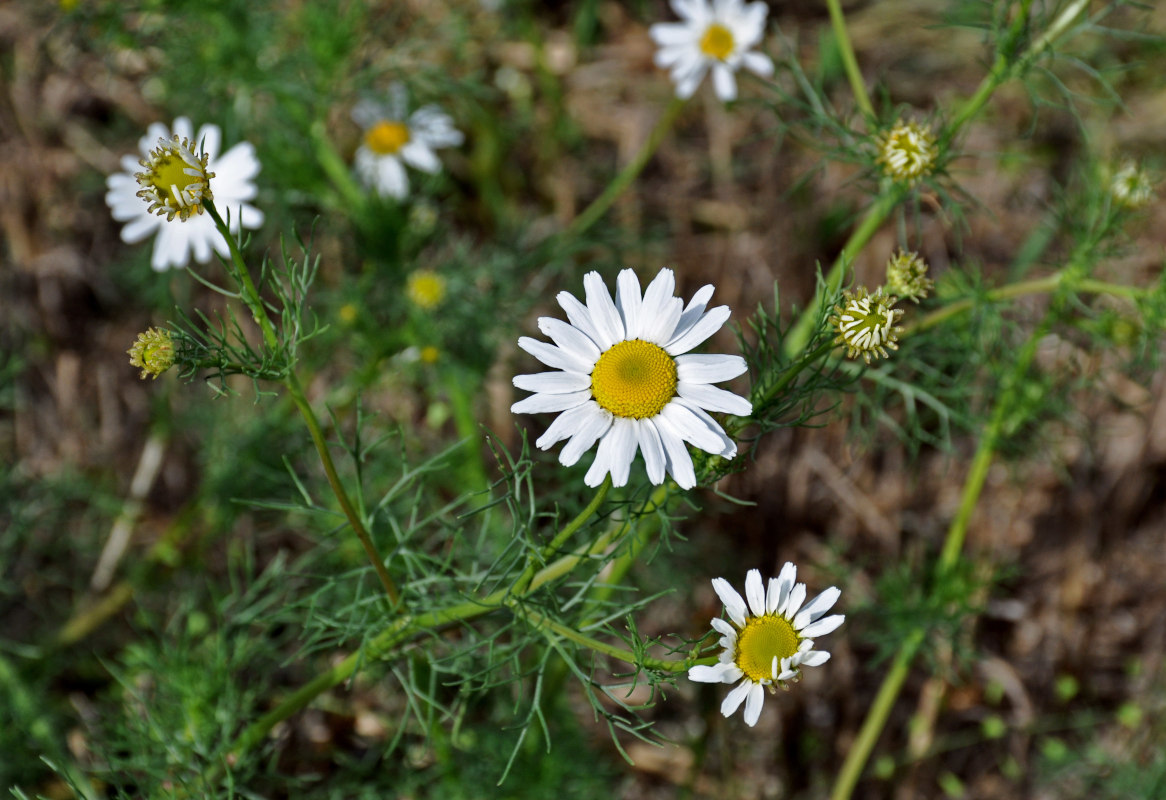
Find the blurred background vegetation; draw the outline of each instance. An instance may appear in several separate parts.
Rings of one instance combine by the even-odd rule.
[[[0,455],[0,787],[28,797],[112,796],[353,797],[821,797],[829,787],[902,634],[923,619],[943,633],[913,671],[858,794],[866,798],[1166,797],[1166,546],[1166,394],[1163,373],[1137,352],[1121,309],[1093,308],[1080,327],[1041,342],[1041,379],[1017,414],[968,533],[979,560],[958,607],[929,607],[914,585],[954,514],[976,430],[999,379],[991,373],[1018,317],[1039,313],[1043,299],[978,309],[937,347],[905,342],[900,370],[865,380],[815,428],[787,428],[767,438],[745,470],[692,497],[699,509],[630,579],[645,595],[668,592],[636,616],[642,633],[700,635],[719,608],[707,580],[797,561],[810,588],[838,584],[848,624],[831,637],[832,662],[768,705],[756,730],[718,715],[719,693],[682,681],[648,712],[662,746],[608,730],[571,682],[548,672],[545,725],[519,740],[533,682],[460,684],[478,665],[410,655],[375,664],[275,728],[255,757],[225,765],[225,743],[375,628],[375,585],[353,540],[336,536],[325,483],[291,404],[241,381],[223,398],[202,382],[140,381],[124,354],[138,332],[196,306],[211,315],[224,303],[181,271],[153,273],[147,246],[123,246],[103,200],[105,180],[151,122],[185,115],[257,146],[265,226],[251,237],[250,252],[276,251],[294,228],[321,258],[311,309],[325,328],[302,352],[313,399],[330,407],[352,452],[345,473],[381,498],[406,530],[426,530],[415,558],[441,558],[452,520],[486,502],[463,492],[498,477],[497,452],[526,457],[509,378],[529,368],[514,344],[560,289],[578,292],[583,270],[675,268],[682,296],[711,281],[740,324],[779,287],[784,311],[813,297],[817,266],[834,260],[870,190],[852,156],[819,151],[792,110],[743,80],[743,100],[726,110],[704,86],[634,186],[582,241],[553,239],[640,148],[673,94],[645,31],[671,14],[664,2],[305,1],[12,2],[0,7],[0,227]],[[1165,7],[1124,8],[1024,83],[1004,87],[968,132],[950,174],[965,194],[956,207],[926,192],[913,211],[919,248],[944,292],[969,292],[1057,264],[1072,247],[1073,202],[1096,179],[1098,159],[1142,158],[1159,169],[1166,118]],[[983,30],[1004,3],[885,0],[845,4],[852,40],[881,111],[903,106],[934,114],[975,89],[991,56]],[[411,175],[417,192],[404,205],[351,194],[332,172],[323,141],[349,161],[361,134],[348,112],[395,80],[451,113],[467,144],[444,152],[441,175]],[[841,107],[851,102],[823,3],[771,3],[769,50],[796,53],[812,83]],[[1110,281],[1153,286],[1162,271],[1166,205],[1154,203],[1105,262]],[[579,508],[582,470],[564,471],[545,453],[537,456],[540,505]],[[448,288],[438,309],[413,306],[402,287],[419,268],[438,271]],[[898,233],[887,225],[854,263],[858,281],[873,286]],[[112,580],[94,584],[94,566],[120,520],[133,536]],[[195,776],[226,765],[232,778],[210,784]],[[516,677],[544,673],[515,653]],[[733,331],[723,330],[716,351],[735,352]],[[433,702],[429,711],[406,707],[419,693]]]

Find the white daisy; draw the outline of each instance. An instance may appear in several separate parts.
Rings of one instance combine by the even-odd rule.
[[[719,663],[711,666],[698,665],[689,669],[689,680],[710,683],[738,683],[721,704],[721,713],[728,718],[745,702],[744,720],[750,726],[757,724],[764,701],[764,689],[796,680],[800,677],[800,668],[824,664],[830,657],[829,652],[814,650],[813,638],[833,632],[844,620],[844,615],[823,616],[835,603],[840,595],[840,589],[830,587],[803,606],[806,595],[806,584],[796,582],[796,566],[787,561],[778,577],[769,579],[767,592],[763,587],[760,572],[755,569],[748,571],[745,586],[748,605],[724,578],[715,578],[711,583],[729,615],[729,621],[719,618],[710,621],[714,630],[721,634]]]
[[[672,9],[685,21],[678,23],[658,23],[651,26],[649,34],[660,48],[655,55],[655,65],[670,70],[677,96],[683,99],[690,98],[710,68],[717,97],[726,102],[736,99],[737,89],[734,74],[742,65],[763,78],[774,73],[774,64],[767,55],[751,51],[764,37],[767,7],[763,2],[745,3],[741,0],[712,0],[711,7],[708,0],[671,0]]]
[[[618,275],[615,301],[596,271],[584,276],[586,306],[565,290],[556,296],[570,323],[548,317],[539,318],[538,328],[553,340],[553,345],[522,336],[518,346],[557,371],[515,376],[514,386],[536,393],[512,406],[513,413],[562,412],[535,444],[544,450],[567,438],[559,462],[570,467],[598,440],[597,457],[584,478],[588,486],[598,486],[609,472],[614,486],[625,486],[637,450],[642,452],[651,483],[662,484],[666,472],[684,489],[696,485],[693,462],[683,442],[728,459],[738,450],[708,411],[746,416],[752,412],[750,401],[710,384],[736,378],[748,369],[743,357],[731,355],[684,355],[715,333],[731,315],[727,305],[705,310],[715,287],[706,284],[684,308],[682,299],[673,296],[675,281],[672,270],[662,269],[641,297],[640,283],[632,269],[625,269]]]
[[[436,174],[442,168],[434,149],[461,145],[463,134],[454,128],[450,117],[435,105],[426,105],[407,116],[407,97],[404,85],[395,82],[389,89],[387,104],[366,100],[357,104],[351,116],[365,130],[364,139],[355,156],[356,171],[363,181],[379,194],[400,200],[407,197],[409,186],[404,164],[430,174]]]
[[[208,214],[177,212],[166,219],[166,197],[148,201],[141,193],[145,185],[136,176],[157,167],[168,155],[172,157],[181,182],[191,155],[206,156],[205,171],[209,178],[209,189],[217,208],[225,216],[229,211],[231,230],[237,233],[240,226],[253,230],[263,224],[264,214],[249,203],[257,194],[254,179],[260,169],[253,145],[242,141],[220,156],[221,129],[213,124],[202,125],[195,137],[189,118],[179,116],[172,129],[161,123],[153,123],[139,142],[140,157],[125,155],[120,162],[124,171],[108,176],[106,201],[116,221],[128,223],[121,229],[121,240],[132,245],[156,233],[151,265],[157,271],[188,265],[191,254],[198,263],[210,261],[212,248],[224,257],[229,255],[228,245]],[[170,185],[178,204],[183,202],[183,190]],[[184,139],[189,147],[181,146]]]

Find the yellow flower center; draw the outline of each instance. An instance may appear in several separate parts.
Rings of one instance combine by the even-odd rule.
[[[438,306],[444,298],[446,287],[445,281],[439,274],[426,270],[421,270],[411,274],[407,280],[406,293],[411,302],[423,310],[430,310]]]
[[[370,150],[379,155],[394,155],[410,141],[410,131],[405,123],[382,120],[370,129],[365,136],[365,144]]]
[[[207,171],[207,155],[195,155],[190,141],[175,136],[171,139],[160,139],[156,148],[140,163],[145,168],[143,172],[134,174],[141,189],[137,195],[150,203],[149,212],[165,216],[171,221],[177,215],[183,222],[193,214],[202,213],[204,200],[212,199],[209,181],[215,174]]]
[[[800,641],[790,622],[781,616],[768,615],[749,617],[743,630],[738,634],[734,662],[751,681],[773,680],[773,661],[776,656],[780,667],[781,660],[797,653]]]
[[[637,339],[618,342],[600,356],[592,372],[591,390],[599,405],[617,416],[638,419],[649,418],[658,414],[674,396],[677,385],[677,367],[671,356],[657,345]]]
[[[710,57],[723,61],[733,52],[735,42],[731,30],[718,23],[711,23],[700,40],[699,47],[702,53]]]

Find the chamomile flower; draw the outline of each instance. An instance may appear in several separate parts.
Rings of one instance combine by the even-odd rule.
[[[708,0],[671,0],[671,7],[683,21],[678,23],[655,23],[648,32],[659,48],[655,56],[655,65],[670,70],[677,96],[685,100],[692,96],[707,72],[711,70],[716,96],[725,103],[737,97],[735,73],[742,66],[762,77],[768,77],[774,73],[774,64],[768,56],[751,50],[763,39],[768,7],[762,2],[745,3],[741,0],[712,0],[711,7]]]
[[[735,378],[748,370],[743,357],[732,355],[696,355],[687,353],[715,333],[731,315],[727,305],[705,310],[715,287],[709,284],[698,290],[686,307],[674,294],[675,280],[672,270],[662,269],[641,296],[640,282],[630,268],[620,272],[614,301],[598,272],[589,272],[584,278],[586,305],[565,290],[556,297],[570,322],[542,316],[537,325],[555,344],[524,337],[517,342],[521,348],[557,371],[515,376],[514,386],[535,393],[511,406],[514,413],[561,412],[535,444],[544,450],[567,438],[559,459],[566,467],[574,464],[598,441],[597,455],[584,480],[590,486],[598,486],[609,472],[614,486],[626,485],[637,450],[642,453],[651,483],[661,484],[667,472],[683,489],[696,486],[695,468],[684,442],[725,458],[733,458],[738,449],[707,411],[747,416],[753,408],[748,400],[711,384]]]
[[[364,100],[357,104],[352,113],[353,120],[364,129],[363,142],[356,152],[355,167],[360,178],[378,194],[400,200],[408,195],[409,185],[405,164],[429,174],[437,174],[442,167],[434,149],[458,146],[463,142],[463,134],[453,127],[452,119],[435,105],[425,105],[411,114],[407,114],[407,93],[403,84],[395,83],[390,86],[386,103]]]
[[[728,718],[745,702],[744,720],[751,727],[757,724],[763,705],[765,689],[775,692],[775,687],[788,688],[786,683],[799,680],[801,667],[821,666],[831,657],[829,652],[814,649],[814,638],[835,631],[845,619],[844,615],[823,616],[833,607],[840,595],[840,589],[831,586],[803,606],[807,591],[804,583],[796,583],[796,566],[787,561],[776,579],[771,577],[765,589],[759,570],[748,571],[745,584],[747,603],[724,578],[713,579],[712,584],[730,619],[714,618],[710,624],[721,636],[718,645],[722,648],[717,665],[696,665],[688,671],[688,678],[696,682],[737,684],[722,701],[721,713]]]
[[[419,308],[426,311],[434,309],[441,304],[445,297],[446,291],[446,281],[442,276],[432,270],[420,269],[409,274],[406,283],[406,295],[411,302]]]
[[[141,369],[140,378],[144,379],[149,376],[155,379],[173,365],[175,359],[174,344],[170,333],[162,329],[151,328],[138,334],[136,341],[127,352],[131,357],[130,364]]]
[[[845,290],[843,306],[835,306],[835,313],[829,322],[839,331],[834,343],[847,345],[849,358],[855,358],[860,354],[868,365],[874,357],[888,357],[887,348],[898,350],[897,338],[902,329],[896,324],[903,314],[903,310],[891,308],[896,298],[883,296],[882,286],[872,295],[864,286],[853,291]]]
[[[1113,176],[1110,189],[1111,195],[1118,204],[1128,209],[1139,209],[1149,204],[1154,198],[1153,185],[1148,174],[1133,161],[1126,161]]]
[[[928,265],[917,253],[899,249],[886,264],[886,289],[891,296],[910,300],[916,303],[927,297],[934,285],[933,281],[927,277]]]
[[[884,174],[899,183],[912,187],[923,177],[934,171],[938,154],[936,139],[929,128],[916,122],[899,120],[890,130],[884,132],[877,141],[878,155],[877,161],[881,164]]]
[[[221,213],[230,215],[231,230],[259,228],[265,215],[249,203],[257,194],[254,179],[260,169],[253,145],[242,141],[220,156],[221,128],[212,124],[203,125],[195,137],[189,118],[179,116],[172,129],[161,123],[153,123],[139,142],[141,157],[123,156],[121,163],[124,171],[108,176],[106,201],[115,220],[126,223],[120,237],[129,245],[155,235],[151,266],[160,272],[171,267],[186,267],[192,255],[199,264],[210,261],[212,249],[224,257],[229,255],[229,246],[208,214],[202,213],[202,202],[210,196]]]

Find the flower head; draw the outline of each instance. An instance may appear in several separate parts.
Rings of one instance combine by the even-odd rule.
[[[796,583],[796,566],[787,561],[776,579],[772,577],[764,589],[760,572],[755,569],[748,571],[745,584],[747,603],[724,578],[716,578],[711,582],[730,619],[714,618],[710,625],[721,635],[719,663],[711,666],[698,665],[689,669],[689,680],[710,683],[738,683],[722,702],[721,713],[728,718],[744,702],[744,720],[750,726],[757,724],[763,704],[765,686],[772,691],[800,678],[800,667],[820,666],[830,659],[830,652],[814,650],[814,638],[834,631],[845,619],[844,615],[823,616],[836,602],[840,595],[840,589],[831,586],[803,606],[807,591],[804,583]]]
[[[358,103],[351,115],[364,130],[364,139],[355,156],[355,169],[363,181],[381,195],[401,200],[407,196],[409,184],[404,165],[432,174],[440,172],[441,164],[435,153],[435,149],[461,145],[463,134],[454,128],[451,118],[436,106],[427,105],[407,115],[407,89],[401,84],[395,83],[390,86],[386,103],[368,100]]]
[[[1154,198],[1153,185],[1148,174],[1135,163],[1127,160],[1114,175],[1110,187],[1110,192],[1115,201],[1120,205],[1129,209],[1137,209],[1148,205]]]
[[[446,290],[446,281],[442,276],[430,270],[423,269],[412,272],[408,277],[406,283],[406,294],[410,301],[423,310],[431,310],[440,305],[445,296]]]
[[[751,50],[763,39],[768,7],[762,2],[745,3],[741,0],[712,0],[711,7],[708,0],[671,0],[671,7],[683,21],[678,23],[657,23],[651,26],[648,34],[659,47],[655,57],[656,66],[670,70],[677,96],[685,99],[692,96],[708,70],[712,72],[714,87],[718,98],[726,102],[736,99],[737,89],[734,73],[742,66],[763,77],[773,75],[774,65],[768,56]]]
[[[151,328],[137,335],[137,340],[127,352],[131,357],[130,364],[141,369],[140,378],[145,379],[148,375],[155,379],[173,365],[175,356],[172,338],[168,331]]]
[[[894,298],[884,296],[881,287],[872,295],[865,287],[859,287],[856,291],[847,290],[844,294],[844,305],[835,307],[835,315],[829,320],[839,332],[834,342],[848,346],[848,357],[854,358],[861,354],[865,362],[869,364],[872,357],[888,357],[887,348],[898,349],[897,336],[902,330],[895,325],[903,314],[902,310],[892,308]]]
[[[139,142],[140,158],[127,155],[121,160],[123,171],[108,176],[106,200],[115,220],[127,223],[121,230],[121,240],[132,245],[156,233],[151,264],[155,270],[187,266],[192,254],[199,264],[210,261],[212,249],[225,257],[230,254],[228,245],[208,214],[201,214],[203,202],[212,196],[219,210],[229,212],[231,231],[256,228],[263,224],[264,214],[247,202],[256,196],[254,178],[260,169],[253,146],[244,141],[220,156],[221,132],[217,125],[203,125],[194,137],[190,120],[184,116],[175,120],[172,130],[162,123],[153,123]]]
[[[892,296],[916,302],[927,297],[934,284],[927,276],[928,264],[914,252],[899,250],[886,264],[886,290]]]
[[[899,120],[890,130],[883,133],[878,140],[878,163],[882,164],[883,173],[895,181],[912,187],[924,176],[929,174],[934,170],[938,152],[935,138],[929,128],[912,121],[906,122]]]
[[[722,327],[731,312],[726,305],[705,311],[715,287],[706,284],[686,306],[674,295],[675,279],[671,270],[662,269],[641,296],[640,283],[631,268],[620,272],[614,301],[597,271],[585,275],[586,305],[566,291],[556,296],[570,323],[546,316],[538,320],[539,329],[553,340],[553,345],[523,336],[518,346],[557,371],[515,376],[514,385],[535,394],[511,406],[514,413],[562,412],[535,444],[542,450],[568,438],[558,460],[570,467],[599,440],[597,455],[584,480],[590,486],[598,486],[609,472],[615,486],[625,486],[637,451],[642,452],[651,483],[662,484],[666,471],[683,489],[696,486],[695,470],[684,442],[729,459],[738,449],[707,411],[746,415],[753,410],[749,400],[710,385],[739,376],[748,369],[743,357],[731,355],[685,355]]]

